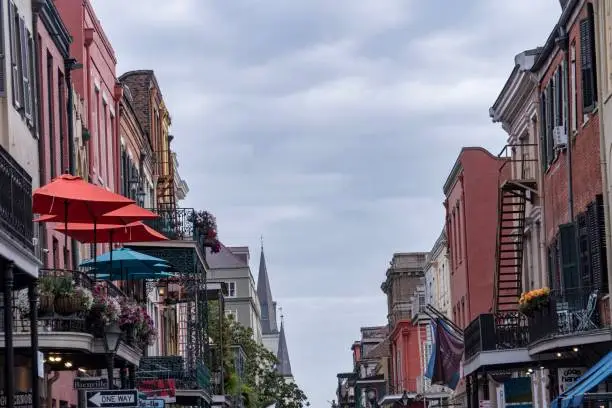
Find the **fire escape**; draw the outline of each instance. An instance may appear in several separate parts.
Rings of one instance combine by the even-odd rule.
[[[157,166],[157,173],[158,177],[157,188],[157,206],[159,210],[171,212],[176,209],[175,194],[174,166],[172,153],[170,149],[170,143],[172,139],[172,135],[168,135],[168,141],[164,142],[162,148],[156,155],[158,159]]]
[[[518,302],[522,289],[524,234],[527,200],[532,203],[537,193],[537,157],[535,153],[538,145],[532,144],[506,145],[498,157],[506,160],[500,169],[499,177],[500,185],[498,193],[498,218],[496,244],[496,264],[494,294],[494,313],[507,313],[518,312]]]

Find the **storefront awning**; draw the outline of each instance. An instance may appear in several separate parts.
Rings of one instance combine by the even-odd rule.
[[[612,352],[610,352],[593,366],[568,389],[552,402],[551,408],[575,408],[580,407],[585,395],[612,374]]]

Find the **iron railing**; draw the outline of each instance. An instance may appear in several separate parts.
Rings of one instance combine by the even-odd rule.
[[[83,310],[79,307],[75,307],[69,296],[59,297],[50,294],[54,287],[62,280],[66,280],[76,287],[92,290],[94,286],[93,280],[86,274],[80,271],[59,269],[41,269],[39,275],[38,326],[40,332],[84,332],[101,338],[102,334],[90,317],[88,311]],[[11,306],[13,321],[14,333],[29,333],[30,329],[28,288],[14,291]],[[126,296],[110,282],[97,282],[108,295],[119,301]],[[3,314],[0,313],[0,330],[4,330],[4,323]],[[4,309],[4,299],[0,300],[0,309]]]
[[[159,218],[143,221],[149,226],[165,236],[171,240],[190,240],[199,241],[199,236],[198,230],[195,226],[195,210],[192,208],[182,208],[168,209],[157,208],[148,210],[159,215]]]
[[[148,392],[154,393],[161,390],[155,389],[150,386],[160,383],[156,380],[173,380],[177,389],[181,389],[198,390],[196,389],[210,390],[211,384],[210,372],[203,362],[197,362],[195,370],[189,369],[183,356],[150,356],[141,358],[139,368],[136,373],[136,378],[137,388],[146,394]]]
[[[595,288],[589,287],[566,289],[562,291],[551,291],[548,303],[533,312],[529,319],[529,330],[531,343],[546,338],[552,338],[565,335],[571,335],[605,328],[606,322],[601,320],[601,295]]]
[[[465,358],[467,359],[483,351],[504,350],[526,347],[529,342],[529,338],[528,321],[527,317],[517,312],[499,312],[494,314],[490,313],[480,315],[470,323],[464,332]]]
[[[21,244],[30,251],[34,250],[33,240],[32,187],[32,178],[1,145],[0,147],[0,227]]]

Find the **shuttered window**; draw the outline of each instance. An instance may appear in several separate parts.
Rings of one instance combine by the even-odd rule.
[[[20,59],[19,26],[19,19],[16,6],[12,3],[9,3],[9,29],[11,52],[11,73],[12,97],[15,108],[19,110],[22,106],[22,92],[20,68],[21,63]]]
[[[32,119],[32,89],[30,81],[30,63],[29,40],[29,34],[26,28],[24,19],[19,17],[20,53],[21,51],[21,68],[20,73],[22,78],[21,80],[23,96],[24,115],[30,123]]]
[[[593,5],[589,3],[587,6],[587,17],[580,21],[580,58],[582,81],[582,101],[583,113],[588,113],[594,109],[597,101],[596,55],[595,48],[594,19]]]
[[[590,273],[589,279],[593,287],[603,292],[607,292],[608,284],[607,261],[605,247],[605,228],[604,215],[603,198],[600,194],[593,203],[588,206],[586,214],[586,222],[588,234],[588,239],[590,250]]]
[[[577,267],[577,255],[576,244],[577,240],[575,224],[573,223],[559,225],[559,245],[561,262],[562,288],[565,290],[579,287],[579,281]]]

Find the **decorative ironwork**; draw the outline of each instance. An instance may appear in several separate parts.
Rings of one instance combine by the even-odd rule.
[[[481,314],[469,324],[464,333],[465,355],[467,359],[477,354],[482,351],[503,350],[526,347],[529,342],[529,338],[528,321],[527,317],[517,312],[499,312],[495,314]]]
[[[32,201],[32,178],[14,159],[1,145],[0,148],[0,196],[0,226],[26,248],[33,252],[34,248],[33,242]]]
[[[177,389],[208,389],[210,386],[210,373],[204,364],[200,362],[193,368],[189,368],[187,362],[183,356],[153,356],[151,357],[142,357],[140,361],[140,365],[136,375],[136,386],[139,388],[146,388],[145,384],[151,380],[174,380]]]
[[[529,329],[531,341],[534,342],[546,338],[582,333],[588,331],[597,330],[605,327],[600,318],[599,298],[597,289],[590,287],[568,289],[564,291],[551,291],[548,304],[540,309],[535,311],[529,319]]]

